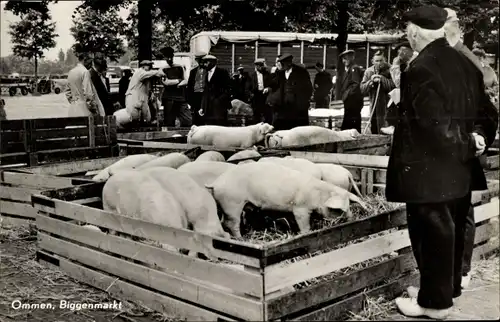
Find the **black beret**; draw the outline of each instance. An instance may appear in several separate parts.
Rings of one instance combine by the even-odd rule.
[[[442,28],[447,20],[448,14],[446,10],[442,8],[432,5],[424,5],[426,6],[421,6],[404,13],[403,17],[405,21],[411,22],[420,27],[424,29],[435,30]]]
[[[281,62],[288,60],[292,60],[293,59],[293,55],[289,53],[285,53],[280,56],[278,61]]]

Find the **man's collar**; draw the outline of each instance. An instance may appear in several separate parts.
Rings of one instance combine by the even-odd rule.
[[[216,66],[213,66],[210,70],[206,70],[209,72],[213,72],[215,70]]]

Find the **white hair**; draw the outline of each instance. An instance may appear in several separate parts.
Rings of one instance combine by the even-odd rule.
[[[407,29],[408,40],[412,46],[412,49],[419,52],[429,44],[437,39],[445,37],[444,27],[436,30],[424,29],[413,23],[409,23]]]

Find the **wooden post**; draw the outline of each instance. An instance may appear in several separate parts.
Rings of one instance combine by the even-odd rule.
[[[390,63],[391,59],[391,47],[393,46],[389,45],[388,48],[388,63]]]
[[[255,43],[255,59],[259,58],[258,57],[258,40],[256,40]]]
[[[323,46],[323,63],[325,70],[327,69],[326,62],[327,49],[327,45],[325,43]]]
[[[232,43],[232,74],[234,74],[235,70],[235,45],[236,44]]]
[[[370,56],[370,44],[371,43],[367,42],[366,60],[366,69],[368,69],[370,60],[369,58]]]
[[[87,122],[88,120],[88,133],[89,147],[95,147],[95,125],[94,118],[93,116],[89,116]]]
[[[281,53],[281,43],[278,43],[277,52],[278,57]]]
[[[304,41],[301,41],[301,47],[300,58],[301,64],[303,64],[304,50]]]

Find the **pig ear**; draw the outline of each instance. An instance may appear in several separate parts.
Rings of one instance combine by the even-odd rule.
[[[325,206],[330,209],[339,209],[343,211],[343,212],[347,212],[349,209],[349,200],[348,196],[344,196],[336,194],[335,195],[331,195],[329,199],[325,202]]]

